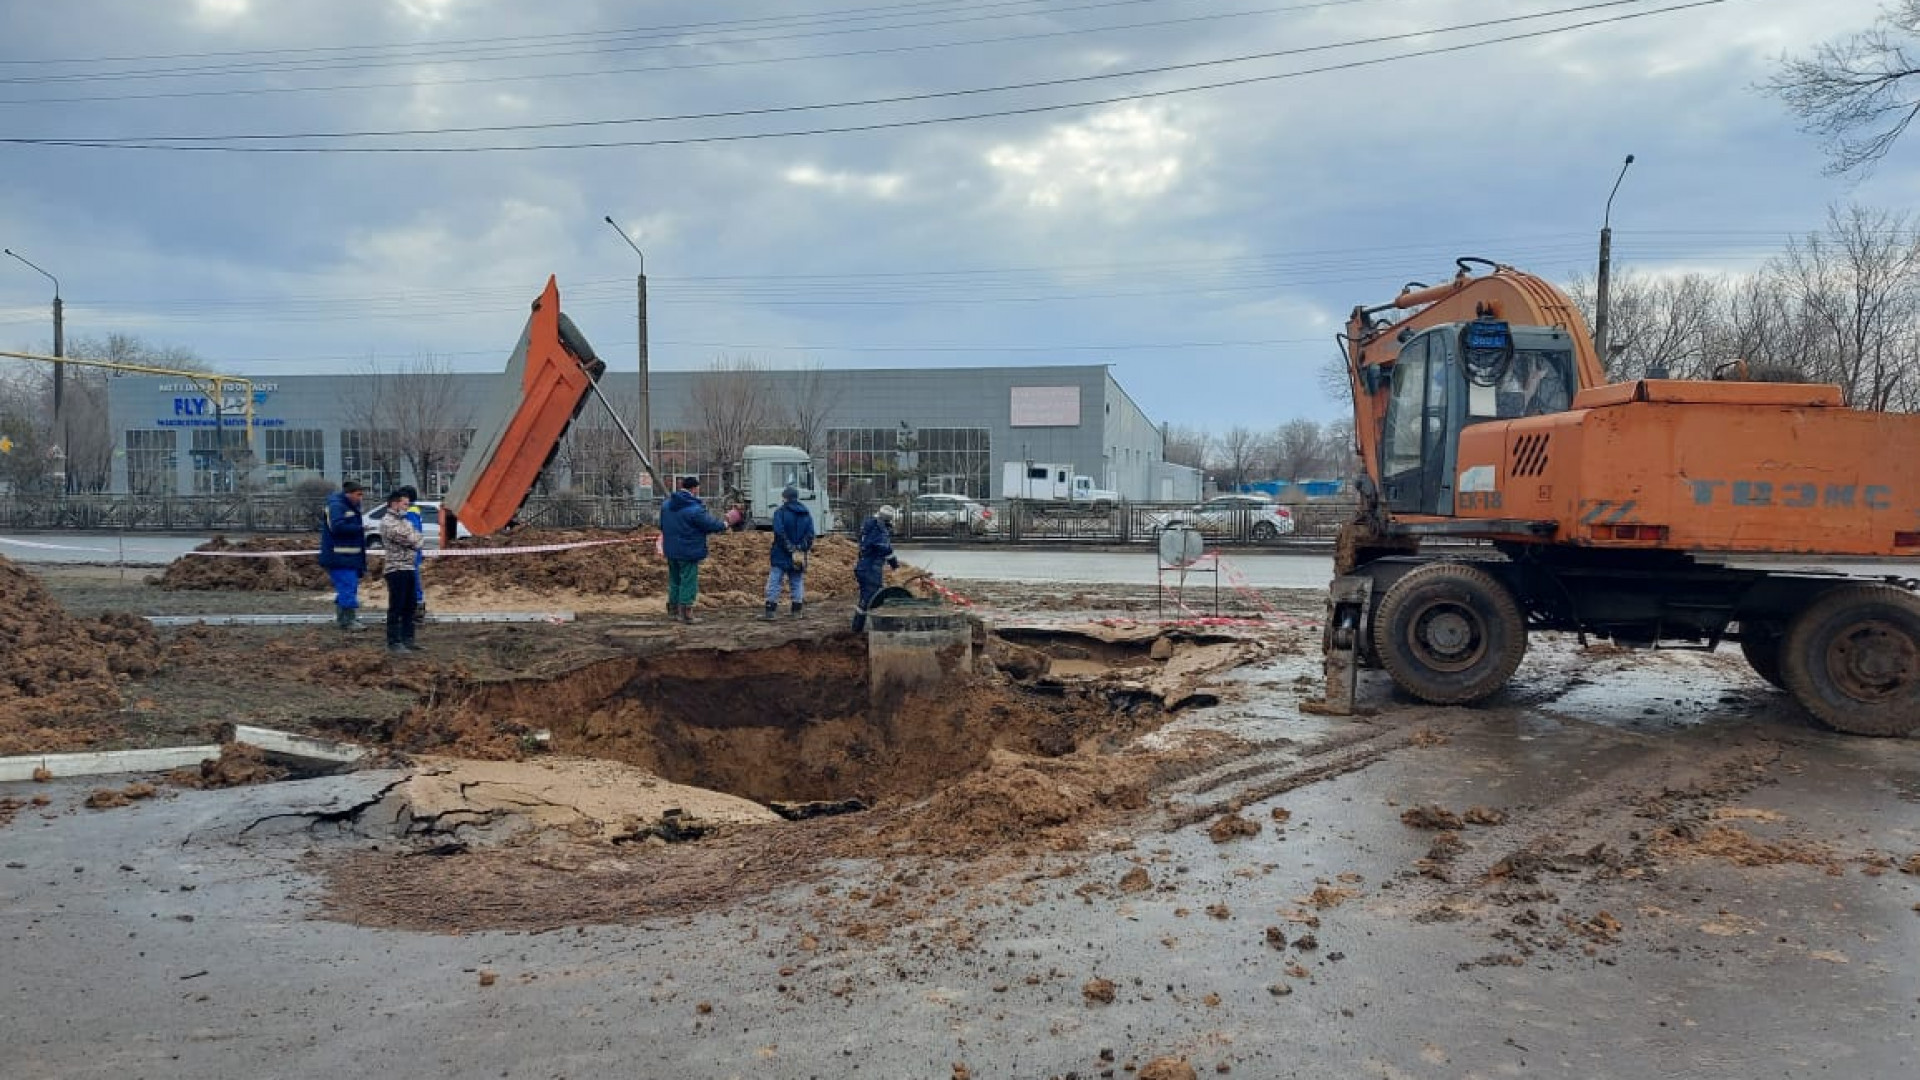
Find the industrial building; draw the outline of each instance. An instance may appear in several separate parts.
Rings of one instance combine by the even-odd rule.
[[[881,498],[930,491],[1001,499],[1004,462],[1021,461],[1064,465],[1130,500],[1185,500],[1199,497],[1199,473],[1163,462],[1164,436],[1103,365],[909,369],[821,369],[732,372],[655,371],[650,378],[650,417],[663,474],[699,473],[712,484],[727,467],[729,427],[750,430],[747,441],[795,442],[812,451],[832,497],[843,498],[857,483]],[[111,379],[108,406],[115,447],[111,485],[115,493],[168,495],[285,487],[307,477],[350,478],[376,490],[411,481],[429,498],[441,494],[454,475],[472,427],[502,375],[298,375],[254,380],[251,451],[245,447],[245,399],[214,400],[191,381],[160,376]],[[645,494],[640,473],[601,405],[589,401],[564,449],[549,466],[542,487],[601,495]],[[638,408],[638,376],[629,370],[607,372],[602,387],[630,425]],[[419,433],[429,429],[442,433],[423,450]]]

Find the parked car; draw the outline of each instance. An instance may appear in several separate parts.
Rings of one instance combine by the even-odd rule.
[[[991,508],[964,496],[955,494],[925,494],[914,497],[907,507],[911,535],[926,536],[945,534],[958,537],[982,535],[996,528],[997,522]]]
[[[1192,507],[1156,516],[1155,526],[1163,528],[1176,522],[1190,525],[1209,538],[1226,539],[1245,537],[1257,542],[1270,541],[1294,532],[1295,524],[1291,510],[1263,494],[1232,494],[1219,496]]]
[[[437,502],[423,501],[413,505],[422,517],[422,530],[427,546],[438,546],[440,537],[440,506]],[[367,536],[367,547],[380,546],[378,532],[381,519],[386,515],[388,507],[382,503],[363,515],[363,523]],[[464,539],[473,535],[463,524],[458,526],[458,537]]]

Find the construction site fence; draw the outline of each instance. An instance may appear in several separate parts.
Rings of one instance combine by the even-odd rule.
[[[904,496],[893,504],[900,510],[894,528],[896,539],[980,544],[1046,542],[1101,544],[1150,543],[1170,522],[1190,523],[1217,545],[1275,546],[1330,541],[1355,511],[1351,500],[1318,500],[1287,504],[1293,529],[1275,528],[1270,516],[1253,508],[1205,513],[1186,503],[1123,503],[1101,508],[1016,500],[977,503],[985,512],[920,511]],[[109,530],[196,532],[296,533],[316,530],[323,508],[309,499],[276,493],[197,495],[0,495],[0,529],[15,531]],[[629,529],[657,525],[658,505],[648,500],[563,493],[530,497],[518,517],[528,527]],[[856,530],[865,507],[837,507],[832,524],[842,531]]]

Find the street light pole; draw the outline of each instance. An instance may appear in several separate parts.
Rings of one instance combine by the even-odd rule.
[[[650,417],[650,388],[647,310],[647,284],[644,253],[627,233],[609,214],[603,219],[615,229],[640,260],[639,271],[636,278],[637,296],[637,353],[639,382],[637,419],[642,441],[652,460],[658,461],[658,452]],[[664,499],[670,492],[654,492],[655,499]]]
[[[1611,205],[1627,170],[1635,160],[1633,154],[1626,157],[1607,200],[1600,234],[1594,343],[1603,371],[1610,361],[1608,332],[1610,275],[1610,252],[1611,242],[1610,215]]]
[[[55,286],[52,304],[53,324],[53,356],[64,357],[64,317],[63,302],[57,277],[8,248],[1,251],[47,278]],[[70,452],[68,433],[64,425],[64,363],[56,361],[54,365],[53,403],[54,427],[63,453]],[[64,490],[71,491],[71,475],[69,471],[63,486]]]

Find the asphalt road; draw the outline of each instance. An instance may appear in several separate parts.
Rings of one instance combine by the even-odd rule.
[[[1084,850],[1041,859],[872,938],[838,937],[806,921],[814,884],[703,915],[542,933],[424,934],[365,929],[320,918],[315,859],[354,843],[315,816],[365,797],[391,773],[221,791],[181,791],[119,810],[79,809],[90,784],[0,785],[0,796],[50,796],[0,830],[0,1074],[19,1078],[492,1077],[954,1077],[1117,1076],[1159,1054],[1181,1054],[1204,1075],[1267,1077],[1897,1078],[1920,1076],[1920,878],[1867,862],[1867,853],[1920,854],[1920,740],[1863,740],[1816,731],[1727,657],[1649,653],[1569,665],[1565,648],[1536,650],[1506,702],[1486,711],[1393,705],[1372,721],[1307,718],[1281,687],[1313,665],[1297,655],[1245,674],[1247,697],[1181,718],[1255,740],[1240,780],[1200,776],[1172,787],[1173,804],[1244,794],[1259,835],[1222,844],[1149,811]],[[1613,859],[1683,812],[1703,831],[1719,823],[1819,848],[1831,864],[1679,855],[1649,863]],[[1508,824],[1462,831],[1468,849],[1449,882],[1417,870],[1437,834],[1402,824],[1404,809],[1428,803],[1503,807]],[[898,869],[851,863],[833,871],[835,895],[883,886]],[[1261,765],[1308,769],[1300,786],[1262,796],[1252,784]],[[1317,887],[1350,891],[1316,908],[1313,949],[1292,921]],[[1359,737],[1391,748],[1344,771],[1320,767]],[[1531,853],[1549,856],[1532,884],[1499,866]],[[1154,886],[1134,894],[1111,887],[1134,867],[1147,868]],[[1088,1000],[1082,984],[1099,976],[1115,984],[1111,1003]],[[1281,927],[1290,944],[1272,948],[1265,927]]]

